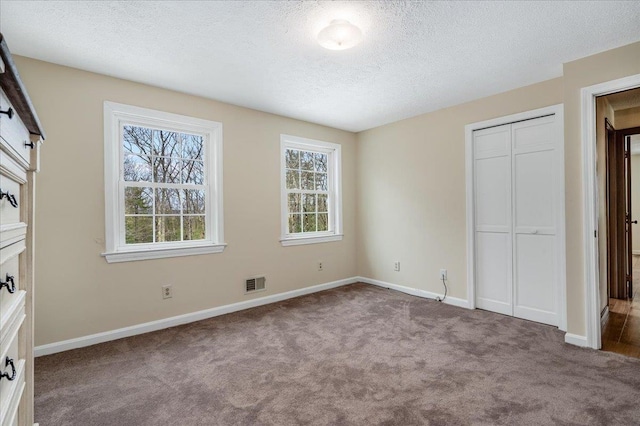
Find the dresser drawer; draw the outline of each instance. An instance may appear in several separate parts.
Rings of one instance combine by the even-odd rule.
[[[19,426],[19,415],[18,410],[20,405],[20,401],[24,392],[25,385],[24,381],[24,377],[23,369],[21,369],[19,378],[20,377],[19,381],[16,386],[16,390],[13,394],[13,400],[9,401],[4,420],[1,426]]]
[[[21,163],[28,165],[30,161],[30,147],[25,144],[31,143],[29,132],[2,90],[0,90],[0,111],[8,111],[11,107],[12,113],[11,119],[8,114],[0,114],[0,137],[5,148],[11,155],[19,157]]]
[[[7,176],[0,174],[0,189],[2,193],[2,198],[0,201],[0,225],[3,226],[20,222],[20,189],[21,187],[19,183]]]
[[[0,378],[0,425],[10,424],[15,412],[15,408],[19,403],[20,395],[25,383],[24,374],[24,370],[26,362],[24,358],[20,358],[19,353],[19,331],[25,319],[24,305],[21,310],[21,313],[10,326],[10,332],[3,341],[1,345],[0,356],[0,372],[4,374],[8,374],[11,379],[4,377]]]
[[[17,309],[17,300],[20,294],[20,254],[24,252],[26,248],[24,239],[0,250],[0,280],[2,283],[0,290],[0,325],[5,324],[11,316],[11,309]]]

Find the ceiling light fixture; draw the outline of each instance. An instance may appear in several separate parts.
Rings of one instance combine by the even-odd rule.
[[[362,31],[356,26],[345,20],[337,19],[331,21],[330,25],[321,30],[317,37],[318,43],[324,48],[332,50],[344,50],[354,47],[362,41],[363,37]]]

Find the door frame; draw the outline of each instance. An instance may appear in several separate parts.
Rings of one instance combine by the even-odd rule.
[[[598,242],[599,238],[597,216],[598,212],[596,163],[596,97],[633,89],[640,87],[640,74],[634,75],[582,88],[581,93],[581,108],[583,188],[583,227],[584,257],[585,301],[586,346],[595,349],[601,349],[601,334],[598,259]]]
[[[567,328],[566,299],[566,247],[565,224],[565,193],[564,170],[564,104],[558,104],[542,108],[465,125],[465,163],[466,197],[466,241],[467,263],[467,308],[476,309],[475,288],[475,205],[473,143],[473,131],[533,119],[554,114],[558,121],[558,137],[560,141],[558,149],[559,160],[557,166],[562,170],[557,170],[562,177],[556,190],[555,199],[558,204],[558,212],[561,216],[557,231],[560,243],[558,249],[560,254],[559,287],[558,315],[559,321],[558,328],[565,332]]]

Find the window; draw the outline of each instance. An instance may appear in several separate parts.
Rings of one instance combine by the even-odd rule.
[[[222,217],[222,127],[221,123],[109,102],[104,103],[105,133],[105,179],[106,243],[107,251],[104,255],[108,263],[219,252],[224,251]]]
[[[341,145],[286,135],[281,135],[282,236],[281,241],[284,246],[335,241],[342,239],[341,184]]]

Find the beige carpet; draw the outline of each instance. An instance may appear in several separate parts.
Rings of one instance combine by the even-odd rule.
[[[640,425],[640,360],[609,353],[577,348],[563,343],[563,334],[555,328],[478,310],[471,311],[362,284],[357,284],[166,330],[36,359],[36,419],[42,426],[63,425],[435,425],[586,425]]]

